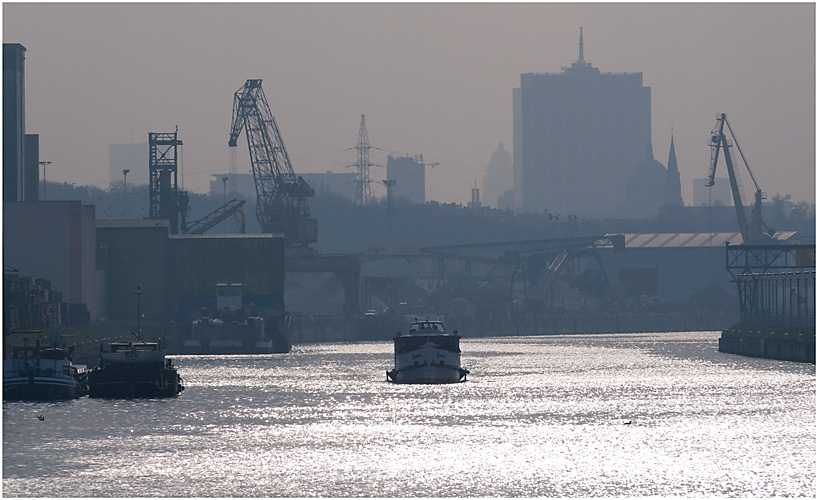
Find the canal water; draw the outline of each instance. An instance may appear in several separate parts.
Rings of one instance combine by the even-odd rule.
[[[399,386],[386,383],[385,372],[393,365],[389,342],[296,345],[290,354],[263,356],[174,356],[187,388],[178,398],[159,400],[101,400],[85,398],[61,403],[3,402],[3,497],[615,497],[629,496],[742,497],[814,497],[816,493],[815,366],[718,353],[718,332],[546,336],[462,339],[463,365],[471,371],[467,383],[443,386]]]

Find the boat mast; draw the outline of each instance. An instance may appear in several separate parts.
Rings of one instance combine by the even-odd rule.
[[[145,341],[140,338],[141,330],[140,321],[141,317],[140,302],[141,291],[141,287],[137,285],[137,289],[134,292],[137,298],[137,332],[134,334],[141,343]]]

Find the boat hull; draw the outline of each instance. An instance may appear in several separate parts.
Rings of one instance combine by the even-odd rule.
[[[184,388],[176,368],[171,368],[161,363],[143,363],[139,364],[129,364],[109,365],[89,371],[89,396],[93,398],[153,398],[176,397]]]
[[[78,381],[61,378],[31,376],[33,377],[12,377],[3,381],[3,400],[39,400],[43,401],[54,400],[75,399],[88,393]]]
[[[391,382],[402,384],[440,384],[457,383],[465,381],[468,370],[453,366],[433,365],[415,365],[393,370],[387,372],[387,379]]]
[[[44,356],[51,352],[51,358],[45,357],[4,359],[3,364],[3,400],[60,400],[77,398],[88,394],[87,379],[87,372],[84,366],[73,365],[65,352],[58,349],[48,349],[40,351]],[[59,359],[52,358],[56,352],[62,353],[55,356]]]

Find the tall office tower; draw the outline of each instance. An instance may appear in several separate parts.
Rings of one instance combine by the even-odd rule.
[[[425,204],[425,165],[421,154],[413,157],[406,156],[404,157],[394,157],[390,155],[387,158],[387,179],[394,182],[392,194],[394,198],[402,198],[412,203]]]
[[[560,215],[595,216],[616,216],[624,201],[626,181],[635,167],[641,163],[651,142],[651,121],[650,88],[642,85],[642,73],[603,73],[584,60],[583,36],[580,28],[579,59],[568,68],[563,68],[561,73],[521,74],[521,86],[513,90],[514,140],[513,149],[514,175],[514,209],[520,211],[546,211]]]
[[[23,184],[24,188],[23,197],[23,201],[31,202],[39,201],[39,169],[40,165],[39,156],[39,134],[25,134],[24,139],[24,175]]]
[[[507,150],[505,150],[502,142],[500,142],[497,150],[493,151],[483,182],[482,197],[485,205],[500,208],[499,200],[503,193],[513,187],[513,164],[511,156]]]
[[[23,201],[25,192],[24,158],[25,144],[25,73],[24,68],[26,48],[22,45],[15,43],[3,43],[3,198],[3,202]]]

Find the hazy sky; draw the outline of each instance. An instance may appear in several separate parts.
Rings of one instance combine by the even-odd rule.
[[[723,4],[608,4],[488,3],[466,4],[218,3],[56,4],[3,3],[3,41],[26,46],[26,132],[40,134],[40,159],[53,162],[47,173],[48,180],[108,186],[108,144],[146,142],[148,132],[172,132],[178,124],[183,150],[183,185],[191,191],[206,192],[211,174],[227,171],[233,94],[249,78],[260,78],[296,172],[351,172],[361,115],[365,114],[373,161],[385,165],[387,154],[423,154],[425,161],[440,163],[427,172],[427,199],[467,202],[476,180],[480,184],[491,155],[501,141],[512,150],[512,93],[523,73],[559,72],[578,58],[579,27],[584,27],[584,59],[603,72],[641,72],[652,93],[652,137],[655,158],[666,165],[672,126],[685,203],[692,204],[693,179],[706,177],[710,157],[709,134],[719,113],[726,112],[757,181],[768,195],[790,193],[795,200],[815,201],[815,4]],[[249,166],[244,136],[239,144],[239,168]],[[385,168],[372,168],[372,180],[385,179]],[[752,183],[746,172],[743,179],[749,197]]]

